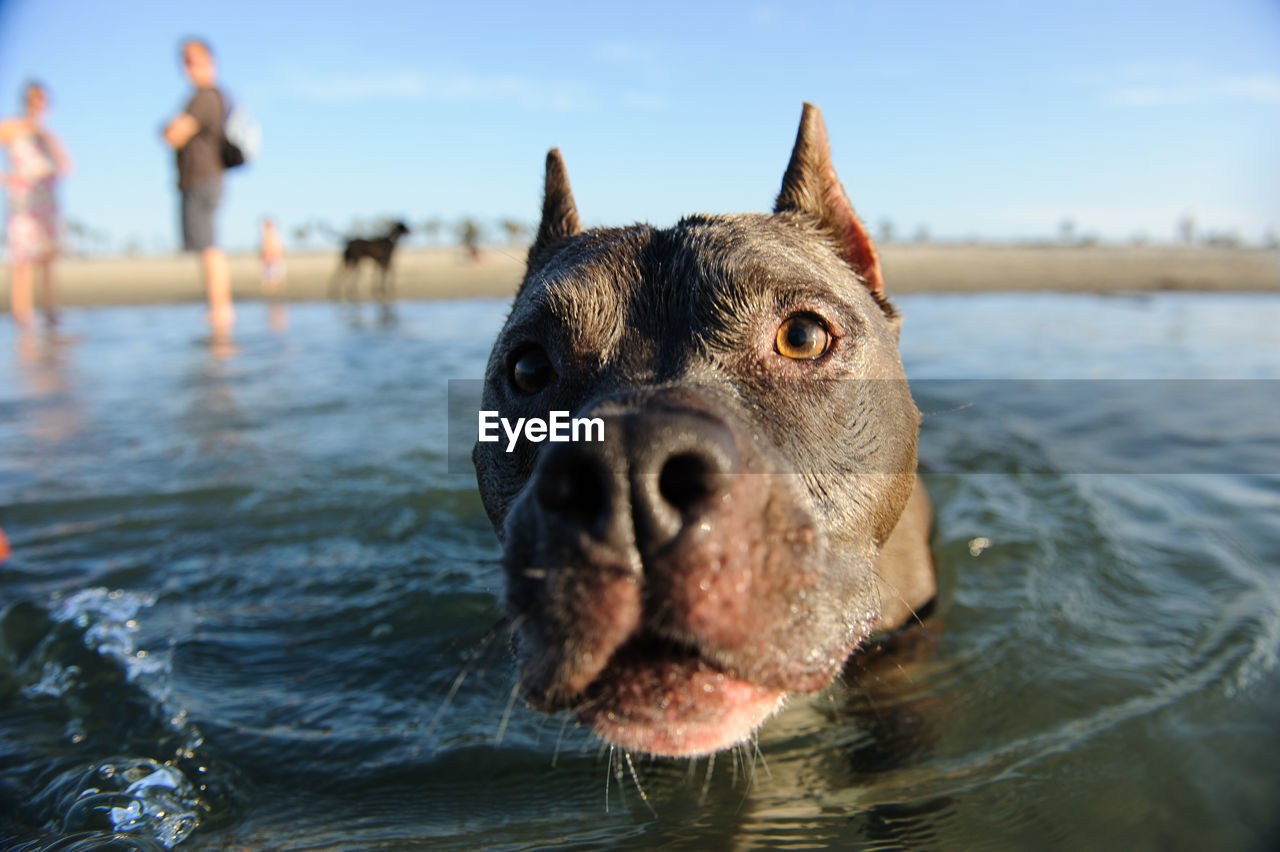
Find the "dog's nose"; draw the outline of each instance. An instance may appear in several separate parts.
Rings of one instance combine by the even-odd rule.
[[[617,471],[622,464],[615,447],[586,443],[560,443],[548,446],[539,461],[535,477],[535,495],[540,504],[572,527],[583,530],[594,539],[607,539],[620,534],[614,516],[626,507],[625,480],[619,477]]]
[[[738,464],[732,433],[724,422],[709,414],[693,411],[621,412],[604,416],[604,443],[559,443],[546,447],[535,472],[535,494],[541,505],[569,525],[610,546],[623,546],[632,540],[641,554],[649,554],[673,540],[687,526],[704,521],[731,486]]]
[[[637,547],[642,554],[661,548],[691,525],[701,523],[709,513],[713,513],[731,486],[738,464],[732,433],[724,422],[708,414],[691,411],[676,413],[643,413],[632,416],[629,446],[632,511]]]

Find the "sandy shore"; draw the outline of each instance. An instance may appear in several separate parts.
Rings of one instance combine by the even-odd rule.
[[[1242,291],[1280,291],[1280,251],[1171,246],[1121,247],[1053,247],[895,244],[880,248],[889,293],[1009,291],[1115,292],[1161,290]],[[195,256],[178,255],[161,257],[68,258],[58,262],[57,279],[61,303],[68,306],[195,301],[203,297]],[[513,294],[523,271],[524,249],[517,247],[487,250],[479,262],[472,262],[455,248],[405,250],[396,257],[397,293],[403,299],[502,297]],[[327,298],[329,281],[338,262],[335,252],[290,255],[286,299],[301,301]],[[235,295],[239,299],[261,298],[258,261],[254,255],[234,255],[230,258]],[[371,270],[364,271],[360,291],[367,295]],[[8,268],[0,276],[7,309]]]

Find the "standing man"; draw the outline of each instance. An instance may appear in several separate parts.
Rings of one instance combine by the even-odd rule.
[[[216,336],[228,334],[234,322],[229,269],[225,254],[216,246],[214,220],[222,189],[223,164],[221,154],[225,108],[222,94],[216,87],[216,68],[211,48],[201,40],[193,38],[182,42],[181,54],[184,73],[195,89],[184,110],[170,121],[163,131],[164,141],[175,151],[181,202],[181,219],[184,251],[200,252],[203,276],[209,304],[209,322]]]

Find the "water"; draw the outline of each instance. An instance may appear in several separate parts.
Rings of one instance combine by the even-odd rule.
[[[476,378],[506,308],[498,302],[403,304],[389,321],[315,304],[290,307],[287,330],[273,330],[263,307],[245,305],[234,353],[199,340],[200,309],[182,306],[69,311],[63,339],[0,337],[0,520],[15,554],[0,570],[0,847],[44,850],[715,848],[1267,849],[1280,835],[1280,530],[1280,464],[1273,419],[1280,368],[1280,296],[1167,295],[1133,298],[1004,295],[904,297],[903,356],[926,418],[920,453],[936,508],[941,597],[934,617],[837,687],[770,722],[756,746],[709,761],[634,760],[632,765],[567,720],[536,715],[513,700],[513,668],[502,632],[497,548],[470,478],[448,472],[445,443],[447,380]],[[1078,379],[1045,418],[1007,412],[1034,386],[990,379]],[[1156,429],[1132,402],[1153,387],[1191,402],[1165,407]],[[1085,462],[1060,460],[1069,442],[1101,450]],[[1210,404],[1194,394],[1225,386]]]

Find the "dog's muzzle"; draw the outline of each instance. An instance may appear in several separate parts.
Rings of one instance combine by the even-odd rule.
[[[786,693],[812,691],[828,683],[863,632],[849,616],[853,584],[847,573],[832,568],[799,475],[768,473],[779,466],[749,429],[695,394],[676,390],[646,397],[603,401],[585,414],[604,419],[604,442],[546,444],[529,483],[510,509],[505,530],[508,603],[516,623],[524,692],[530,703],[544,711],[571,708],[609,740],[628,748],[663,754],[702,754],[739,742],[780,705]]]

